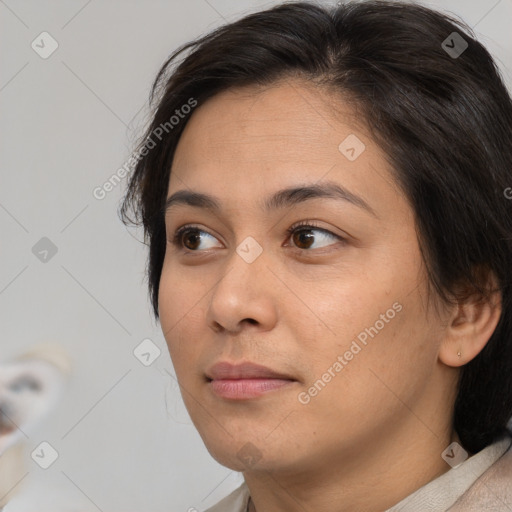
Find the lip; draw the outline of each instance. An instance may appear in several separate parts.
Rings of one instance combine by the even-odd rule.
[[[219,362],[212,366],[206,373],[210,389],[217,395],[223,398],[235,400],[245,400],[255,398],[270,392],[280,390],[298,381],[289,375],[273,370],[267,367],[250,362],[246,362],[239,364],[235,364],[228,362]]]
[[[210,368],[206,373],[207,378],[211,380],[232,379],[271,379],[294,380],[294,378],[287,374],[275,371],[267,367],[251,362],[247,362],[236,364],[225,361],[217,363]]]

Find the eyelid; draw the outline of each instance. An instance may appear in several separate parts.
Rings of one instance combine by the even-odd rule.
[[[205,252],[203,251],[192,251],[188,249],[184,248],[180,242],[180,239],[184,233],[188,230],[196,230],[205,233],[214,238],[218,238],[208,231],[195,224],[186,224],[176,229],[170,241],[174,245],[182,249],[186,252],[190,253],[197,252]]]
[[[181,238],[188,230],[201,232],[217,239],[217,236],[214,235],[207,230],[195,224],[186,224],[176,229],[170,241],[173,245],[187,254],[199,253],[206,253],[210,250],[191,250],[184,247],[181,242]],[[289,239],[294,232],[299,231],[301,227],[305,231],[309,230],[320,231],[334,238],[343,243],[347,241],[348,237],[337,234],[326,228],[319,226],[315,220],[304,220],[295,223],[286,230],[287,240]],[[291,246],[293,250],[302,254],[309,253],[320,253],[324,250],[336,244],[329,244],[327,246],[315,249],[302,249],[297,247]]]

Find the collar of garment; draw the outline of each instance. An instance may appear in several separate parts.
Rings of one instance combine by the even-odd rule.
[[[474,512],[482,512],[482,510],[507,511],[512,510],[512,437],[506,435],[440,476],[426,484],[384,512]],[[208,512],[245,512],[249,510],[250,493],[245,481],[233,492]]]

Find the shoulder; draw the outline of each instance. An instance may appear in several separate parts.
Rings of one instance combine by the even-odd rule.
[[[249,490],[245,482],[244,482],[230,494],[224,498],[212,507],[208,509],[204,512],[246,512],[249,498]]]
[[[451,512],[480,512],[484,510],[492,510],[496,512],[507,512],[512,510],[512,439],[510,439],[510,443],[508,448],[499,459],[486,470],[475,482],[457,501],[449,510]]]

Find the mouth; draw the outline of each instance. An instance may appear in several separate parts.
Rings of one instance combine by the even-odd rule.
[[[208,386],[215,395],[225,399],[234,400],[247,400],[256,398],[272,392],[282,390],[292,385],[298,381],[291,376],[271,369],[263,366],[248,362],[240,364],[234,364],[227,362],[221,362],[214,365],[210,370],[206,372],[206,377]]]

